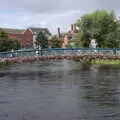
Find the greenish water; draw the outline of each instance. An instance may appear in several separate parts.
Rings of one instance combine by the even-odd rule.
[[[29,63],[18,65],[20,64],[5,66],[0,68],[0,120],[120,120],[120,69],[114,69],[109,66],[109,69],[105,67],[100,68],[99,66],[93,65],[89,67],[87,65],[83,65],[79,62],[63,60],[58,61],[46,61]]]

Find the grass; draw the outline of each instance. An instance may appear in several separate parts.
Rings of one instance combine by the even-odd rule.
[[[115,60],[103,59],[94,59],[96,60],[92,60],[92,64],[95,64],[102,65],[100,64],[105,65],[120,65],[120,60]]]

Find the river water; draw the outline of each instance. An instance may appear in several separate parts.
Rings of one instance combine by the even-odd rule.
[[[63,60],[63,61],[48,61],[28,63],[20,65],[19,64],[1,67],[0,70],[0,120],[120,120],[120,69],[104,69],[106,68],[99,69],[95,66],[88,67],[83,65],[78,62],[70,61]]]

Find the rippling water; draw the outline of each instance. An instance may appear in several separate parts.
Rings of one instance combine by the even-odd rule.
[[[81,65],[79,62],[68,61],[64,60],[64,61],[48,61],[36,63],[29,63],[21,65],[15,65],[7,66],[0,68],[0,120],[120,120],[120,69],[99,69],[94,66],[89,67]]]

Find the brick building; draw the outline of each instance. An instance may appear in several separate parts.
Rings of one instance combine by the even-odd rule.
[[[80,31],[78,27],[77,26],[72,24],[70,30],[62,36],[60,32],[60,28],[58,28],[58,35],[62,41],[62,45],[61,46],[62,48],[66,48],[69,43],[72,42],[73,42],[73,38],[76,32],[77,33]]]
[[[47,28],[29,28],[25,29],[3,29],[8,35],[9,38],[13,39],[18,40],[19,44],[20,42],[21,48],[36,48],[36,43],[35,45],[36,41],[36,38],[38,33],[41,32],[45,33],[48,37],[51,35],[51,34]]]
[[[26,47],[31,48],[31,47],[36,48],[36,38],[38,33],[41,32],[42,32],[49,37],[50,35],[51,37],[51,34],[47,28],[30,28],[26,29],[23,33],[23,39],[21,41],[21,45],[22,47]]]

